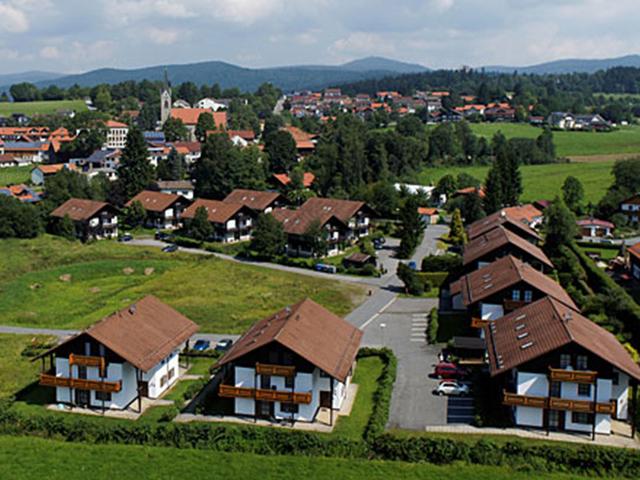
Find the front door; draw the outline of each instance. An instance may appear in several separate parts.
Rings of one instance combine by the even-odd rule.
[[[265,401],[255,401],[256,416],[260,418],[272,418],[274,415],[274,403]]]
[[[140,381],[139,387],[140,389],[140,395],[143,397],[148,397],[148,382],[144,381]]]
[[[91,391],[87,390],[76,389],[75,392],[75,404],[79,406],[84,407],[88,406],[90,401],[90,392]]]
[[[320,406],[326,408],[331,408],[332,404],[331,399],[331,392],[329,391],[321,391],[320,394]]]

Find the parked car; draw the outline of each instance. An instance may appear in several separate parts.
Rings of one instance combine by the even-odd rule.
[[[337,266],[319,263],[315,265],[315,270],[317,271],[334,274],[337,273]]]
[[[215,350],[218,351],[225,351],[229,349],[232,346],[233,342],[231,339],[221,339],[216,343]]]
[[[411,261],[407,263],[410,269],[416,271],[417,269],[417,265],[415,261]]]
[[[128,242],[132,240],[133,240],[133,236],[129,234],[123,234],[125,235],[121,235],[118,239],[119,242]]]
[[[377,250],[382,249],[386,241],[384,238],[378,238],[373,240],[373,244],[375,249]]]
[[[174,239],[173,235],[165,232],[160,231],[156,231],[155,235],[155,239],[157,240],[164,241],[169,241]]]
[[[466,369],[461,368],[454,364],[446,362],[443,362],[436,365],[434,375],[439,378],[452,379],[457,379],[466,377],[468,373]]]
[[[470,393],[470,389],[468,385],[454,380],[445,380],[440,383],[435,391],[439,395],[461,396],[465,396]]]
[[[194,352],[195,351],[202,352],[208,350],[210,347],[210,340],[198,339],[195,343],[193,347]]]
[[[174,244],[170,244],[162,248],[162,252],[170,253],[175,252],[178,250],[178,245]]]

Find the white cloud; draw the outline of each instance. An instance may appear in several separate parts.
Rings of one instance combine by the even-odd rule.
[[[40,56],[45,59],[55,59],[59,58],[61,54],[59,50],[56,46],[49,46],[51,45],[43,47],[40,51]]]
[[[246,25],[250,25],[260,20],[270,16],[279,11],[282,11],[285,5],[284,0],[214,0],[209,12],[216,18],[234,23]],[[294,2],[290,0],[289,3],[293,4]]]
[[[26,14],[23,11],[11,4],[2,2],[4,3],[0,3],[0,29],[12,33],[19,33],[26,32],[29,28],[29,21]]]
[[[329,50],[338,53],[359,55],[364,54],[379,55],[383,54],[388,55],[393,54],[396,50],[392,40],[385,36],[372,33],[362,32],[354,32],[333,42]]]
[[[158,45],[169,45],[173,44],[177,41],[179,37],[179,33],[176,29],[164,28],[148,27],[145,31],[146,37],[152,42]]]

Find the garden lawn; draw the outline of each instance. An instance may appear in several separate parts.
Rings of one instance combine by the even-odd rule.
[[[361,439],[372,412],[374,395],[378,386],[378,379],[382,373],[384,365],[379,356],[371,356],[358,359],[353,382],[359,386],[354,404],[350,416],[340,416],[335,428],[333,434],[337,436],[347,437],[353,439]]]
[[[192,449],[180,449],[124,445],[90,445],[35,438],[0,436],[0,478],[16,480],[43,478],[50,480],[85,480],[88,476],[96,480],[117,478],[123,480],[182,478],[275,479],[287,480],[339,478],[343,480],[424,479],[453,480],[473,478],[477,480],[525,480],[535,477],[530,473],[519,472],[506,468],[459,465],[439,466],[425,464],[298,456],[262,456],[251,454],[234,454]],[[573,475],[545,474],[544,478],[552,480],[562,480],[586,478]]]
[[[561,157],[570,157],[623,154],[640,155],[640,126],[622,126],[618,129],[610,132],[587,132],[553,131],[553,136],[556,147],[557,155]],[[519,123],[471,123],[471,128],[476,134],[490,139],[497,131],[501,131],[507,138],[517,137],[536,138],[541,132],[541,128]]]
[[[51,101],[17,102],[0,102],[0,115],[7,116],[16,113],[20,113],[28,115],[42,114],[40,115],[53,114],[65,110],[72,110],[77,112],[86,111],[87,107],[83,100],[53,100]]]
[[[613,181],[612,170],[613,162],[609,161],[581,163],[559,163],[539,165],[524,165],[519,168],[522,176],[523,192],[520,200],[528,202],[543,199],[551,200],[557,195],[562,195],[561,188],[567,176],[573,175],[580,180],[585,190],[585,202],[598,203]],[[418,178],[420,184],[436,184],[439,179],[448,173],[457,176],[461,171],[469,174],[484,182],[489,168],[488,166],[475,166],[465,167],[454,166],[448,167],[425,168],[419,173]]]
[[[37,362],[32,363],[30,358],[22,355],[23,350],[29,345],[34,338],[38,340],[52,340],[50,337],[42,336],[5,334],[0,334],[0,399],[11,397],[11,396],[37,379],[41,363]]]
[[[15,184],[26,183],[30,180],[30,174],[32,167],[27,166],[25,167],[14,167],[0,168],[0,186],[6,186],[11,184]]]
[[[0,258],[0,304],[2,308],[2,324],[11,325],[81,329],[149,294],[153,294],[199,324],[203,332],[242,333],[254,322],[284,307],[309,297],[341,316],[349,312],[364,296],[363,287],[217,259],[180,253],[168,254],[158,250],[124,245],[116,242],[104,241],[86,245],[49,236],[43,236],[33,240],[3,240],[3,254]]]

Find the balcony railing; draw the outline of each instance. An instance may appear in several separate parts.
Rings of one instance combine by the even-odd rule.
[[[591,384],[596,382],[597,372],[593,371],[569,370],[562,369],[550,368],[550,377],[552,381],[570,382],[579,383],[586,383]]]
[[[103,357],[76,355],[72,353],[69,356],[69,364],[70,366],[75,364],[78,365],[90,367],[96,367],[100,369],[101,374],[104,374],[106,366],[104,357]]]
[[[303,404],[310,404],[312,400],[312,394],[309,392],[292,392],[279,390],[259,389],[244,387],[238,387],[221,384],[219,387],[219,396],[227,398],[252,398],[263,401],[281,402]]]
[[[616,414],[617,403],[614,399],[608,403],[598,403],[586,400],[576,400],[553,397],[547,397],[520,395],[507,392],[503,392],[503,404],[510,406],[520,406],[540,408],[546,408],[555,410],[570,411],[588,413],[594,413],[609,414],[613,416]]]
[[[256,373],[262,375],[279,376],[290,377],[295,375],[295,367],[291,366],[283,366],[277,365],[256,363]]]
[[[119,392],[121,389],[121,382],[114,382],[91,380],[57,376],[52,374],[41,373],[40,376],[40,385],[52,387],[63,387],[104,392]]]

